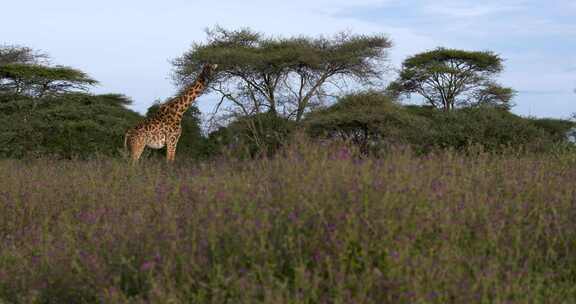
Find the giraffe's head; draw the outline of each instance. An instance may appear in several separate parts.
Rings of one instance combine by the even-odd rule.
[[[213,76],[218,66],[217,64],[212,64],[208,63],[203,66],[202,70],[199,75],[201,79],[203,79],[209,81]]]
[[[209,75],[210,75],[217,69],[218,65],[217,64],[213,64],[209,63],[204,65],[202,70],[202,74]]]

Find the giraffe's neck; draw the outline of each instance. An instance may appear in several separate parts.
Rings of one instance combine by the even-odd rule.
[[[181,118],[195,100],[203,91],[205,89],[205,85],[203,81],[196,81],[194,84],[187,88],[183,94],[180,97],[178,101],[179,104],[176,110],[176,112]]]
[[[173,103],[168,106],[174,109],[170,112],[174,113],[179,122],[181,120],[184,114],[199,95],[201,95],[204,90],[206,86],[207,78],[207,73],[205,68],[200,74],[193,84],[189,86],[177,97]]]

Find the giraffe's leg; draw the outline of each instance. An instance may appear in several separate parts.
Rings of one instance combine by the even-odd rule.
[[[167,162],[171,162],[175,160],[175,156],[177,144],[178,141],[181,133],[181,132],[180,128],[178,131],[173,134],[170,134],[167,138],[166,142],[167,152]]]
[[[171,144],[167,145],[167,161],[170,162],[175,160],[176,144]]]
[[[131,155],[132,153],[132,162],[135,163],[140,159],[140,157],[144,151],[144,145],[142,144],[136,144],[133,149]]]
[[[138,142],[134,142],[130,144],[130,151],[131,161],[133,164],[137,163],[142,154],[145,147],[144,143]]]

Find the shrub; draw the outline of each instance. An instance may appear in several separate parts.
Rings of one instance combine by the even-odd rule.
[[[454,149],[463,151],[472,146],[482,146],[485,151],[501,151],[509,148],[535,152],[551,151],[566,141],[565,134],[574,124],[568,121],[547,119],[535,120],[523,118],[501,108],[486,106],[471,107],[454,110],[449,112],[439,111],[429,106],[402,106],[396,103],[388,96],[375,92],[366,92],[346,96],[330,107],[311,113],[305,121],[306,130],[312,137],[348,140],[359,146],[362,151],[376,150],[393,145],[409,145],[418,152],[428,152],[434,149]]]
[[[226,127],[221,127],[216,131],[209,134],[206,150],[209,155],[217,155],[227,149],[233,155],[239,157],[253,157],[263,155],[272,155],[276,153],[280,147],[289,142],[292,134],[296,127],[296,123],[273,113],[269,112],[239,118]]]
[[[576,126],[576,123],[568,120],[556,119],[544,118],[546,119],[532,119],[530,120],[534,125],[540,129],[544,130],[554,141],[559,142],[566,141],[566,134],[568,131]]]
[[[376,92],[366,92],[347,96],[341,99],[334,105],[322,110],[311,113],[305,121],[306,129],[311,136],[315,137],[345,140],[358,145],[363,152],[381,148],[389,145],[408,144],[416,142],[425,142],[425,138],[428,134],[424,131],[429,128],[430,123],[426,118],[411,114],[403,107],[397,104],[388,97]]]
[[[508,148],[531,147],[531,149],[541,149],[552,143],[545,132],[532,124],[526,119],[513,114],[505,110],[489,107],[479,107],[459,109],[448,113],[442,112],[435,112],[429,116],[432,121],[432,145],[441,148],[453,148],[461,150],[471,145],[481,145],[485,149],[494,151],[504,148]]]
[[[55,97],[37,98],[22,98],[0,103],[0,118],[3,122],[0,126],[0,156],[14,158],[48,156],[53,156],[61,158],[89,158],[97,154],[113,156],[118,155],[123,144],[123,138],[125,130],[139,119],[140,115],[123,107],[128,101],[124,96],[115,95],[63,94]]]

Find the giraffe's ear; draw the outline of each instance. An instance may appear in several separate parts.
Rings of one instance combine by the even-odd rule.
[[[213,72],[217,69],[218,65],[219,64],[214,64],[208,63],[204,65],[203,69],[203,73],[205,73],[209,74]]]
[[[212,72],[213,72],[218,68],[218,64],[211,64],[207,67],[209,67],[209,71]]]

